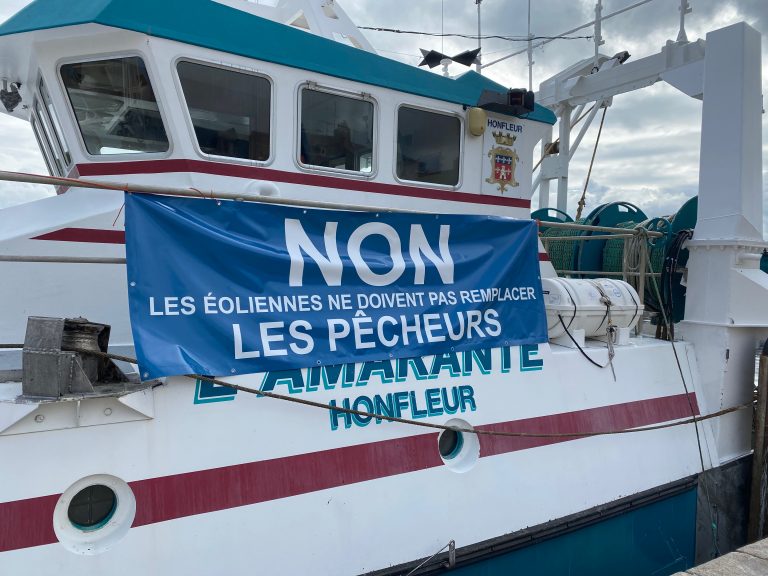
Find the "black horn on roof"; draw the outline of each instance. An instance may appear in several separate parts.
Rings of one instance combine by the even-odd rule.
[[[426,51],[428,50],[421,49],[423,58],[419,65],[420,67],[425,65],[433,68],[441,64],[443,60],[447,59],[465,66],[470,66],[478,61],[478,57],[481,49],[477,48],[472,50],[467,50],[452,57],[446,55],[434,50]]]

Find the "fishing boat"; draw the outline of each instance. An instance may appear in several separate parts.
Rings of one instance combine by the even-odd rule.
[[[451,79],[379,56],[334,0],[285,0],[272,7],[242,0],[36,0],[0,26],[0,111],[31,123],[50,175],[1,174],[4,179],[56,184],[58,195],[0,211],[0,448],[0,571],[4,574],[379,574],[671,574],[743,544],[752,452],[752,410],[756,344],[768,334],[768,277],[759,267],[763,250],[762,199],[760,35],[745,23],[710,32],[705,39],[669,41],[659,54],[634,61],[597,54],[544,82],[538,92],[511,90],[471,70]],[[534,343],[501,335],[490,348],[451,348],[411,358],[406,328],[387,356],[335,364],[309,356],[301,368],[285,368],[278,352],[262,372],[208,370],[204,352],[182,352],[172,339],[139,340],[132,289],[168,271],[184,287],[202,279],[167,241],[206,252],[205,243],[163,224],[141,226],[132,216],[135,204],[180,196],[184,205],[156,210],[173,214],[217,206],[242,227],[236,211],[264,205],[266,220],[296,209],[295,228],[326,210],[347,211],[342,222],[398,216],[452,222],[486,217],[489,236],[497,226],[532,226],[531,198],[538,188],[540,232],[526,270],[536,281],[491,291],[475,285],[460,296],[487,311],[488,301],[541,306],[545,340]],[[580,222],[565,221],[568,159],[585,134],[570,138],[578,118],[592,104],[591,120],[616,95],[662,80],[703,102],[699,196],[673,219],[651,219],[626,202],[602,206]],[[219,315],[290,314],[314,301],[254,290],[254,296],[236,302],[212,291],[194,300],[154,299],[146,316],[180,318],[205,305]],[[401,275],[418,262],[446,273],[469,257],[431,239],[428,224],[413,225]],[[334,270],[331,249],[306,239],[293,246],[307,269]],[[360,309],[397,310],[408,295],[394,286],[376,301],[353,294]],[[144,370],[142,357],[192,358],[190,372]],[[248,362],[259,356],[243,322],[235,331],[235,360]],[[467,315],[461,326],[494,335],[494,317]],[[355,269],[380,286],[394,285],[381,270],[364,262]],[[501,239],[490,238],[497,250],[484,253],[495,269],[504,267]],[[180,330],[178,338],[194,337],[213,348],[217,336]],[[281,346],[262,333],[262,359]],[[213,257],[233,267],[242,253],[233,250]],[[558,182],[558,211],[549,207],[549,182]],[[131,234],[150,248],[133,259]],[[544,150],[536,180],[534,150]],[[380,266],[396,268],[395,250]],[[618,269],[608,266],[618,250]]]

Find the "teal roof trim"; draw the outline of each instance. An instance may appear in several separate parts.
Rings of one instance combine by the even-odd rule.
[[[0,36],[91,23],[114,27],[288,66],[458,104],[474,106],[485,89],[506,92],[507,88],[474,72],[470,71],[456,79],[451,79],[259,17],[209,0],[56,0],[36,0],[0,26]],[[525,118],[553,125],[557,119],[553,112],[536,104],[536,109]]]

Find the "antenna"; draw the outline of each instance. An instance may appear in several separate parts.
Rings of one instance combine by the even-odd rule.
[[[535,43],[532,48],[538,48],[564,36],[568,35],[593,26],[596,21],[592,21],[561,33],[558,35]],[[601,20],[607,20],[623,13],[654,1],[655,0],[639,0],[638,2],[621,9],[617,10],[602,17]],[[483,69],[518,55],[525,53],[528,48],[513,52],[482,65]]]
[[[482,75],[482,67],[479,54],[482,48],[481,43],[481,4],[482,0],[475,0],[477,7],[477,27],[478,53],[478,57],[476,63],[476,71]]]
[[[444,52],[444,42],[445,38],[444,29],[444,0],[441,0],[441,51]],[[447,71],[447,64],[444,70],[444,75],[448,76]]]
[[[688,0],[681,0],[681,4],[679,9],[680,13],[680,27],[677,39],[677,42],[688,42],[687,35],[685,29],[685,16],[693,11],[692,7],[690,5]]]
[[[602,36],[602,19],[603,21],[602,12],[603,7],[602,4],[602,0],[597,0],[595,9],[594,36],[594,43],[595,47],[594,56],[593,72],[599,68],[599,47],[603,45],[605,42]]]
[[[529,91],[533,91],[533,49],[532,40],[533,36],[531,30],[531,0],[528,0],[528,38],[527,49],[528,57],[529,79]]]

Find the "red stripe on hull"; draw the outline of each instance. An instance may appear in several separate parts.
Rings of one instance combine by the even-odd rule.
[[[433,433],[270,460],[146,480],[131,483],[137,502],[137,512],[134,527],[183,517],[269,501],[436,467],[442,464],[437,448],[437,433]]]
[[[104,176],[138,174],[181,173],[199,173],[328,188],[445,201],[530,209],[530,200],[442,190],[422,187],[388,184],[370,181],[285,171],[266,168],[196,160],[175,159],[167,160],[80,164],[77,168],[81,176]]]
[[[107,230],[80,228],[65,228],[31,238],[31,239],[38,240],[90,243],[119,244],[125,244],[125,232],[122,230]]]
[[[594,408],[581,411],[482,426],[478,426],[478,430],[518,433],[522,432],[547,434],[554,433],[590,433],[605,430],[622,430],[651,425],[678,419],[691,417],[691,405],[693,405],[695,415],[699,415],[695,394],[691,394],[691,403],[685,394],[675,396],[658,398],[630,403]],[[579,438],[537,438],[490,436],[480,436],[482,456],[490,456],[549,445]]]
[[[0,504],[0,552],[49,544],[57,542],[53,527],[53,512],[60,495],[51,495]]]
[[[137,510],[134,527],[249,505],[432,468],[442,465],[437,448],[437,432],[263,461],[130,482],[136,498]],[[699,415],[695,394],[688,396],[683,394],[515,421],[478,426],[480,430],[547,433],[586,433],[651,425],[691,416],[690,401]],[[56,539],[52,529],[52,513],[60,494],[0,504],[0,552],[54,543]],[[578,439],[574,437],[548,438],[513,438],[480,436],[482,458]]]

